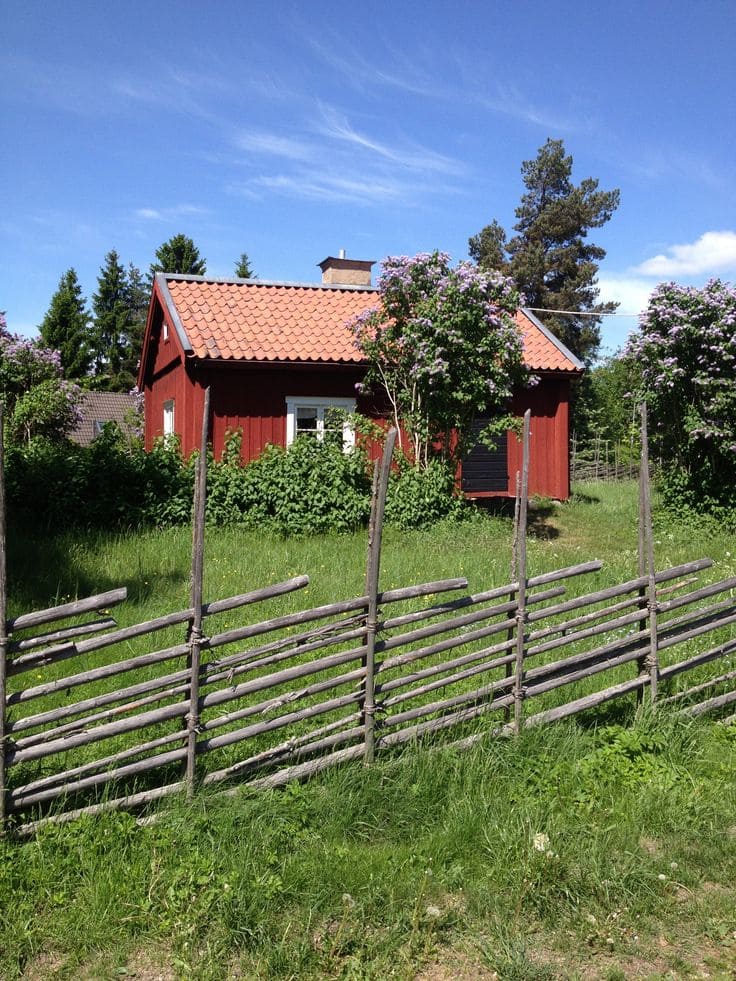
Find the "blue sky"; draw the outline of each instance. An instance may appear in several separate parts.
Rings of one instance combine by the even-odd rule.
[[[731,0],[589,3],[495,0],[351,3],[242,2],[6,0],[3,12],[0,100],[4,149],[0,166],[0,303],[12,330],[33,335],[63,272],[73,265],[89,298],[106,253],[112,248],[146,272],[158,245],[179,231],[193,237],[212,275],[232,275],[234,261],[246,250],[260,279],[316,282],[318,261],[344,247],[349,257],[367,259],[439,248],[465,258],[468,238],[495,217],[510,229],[522,190],[520,167],[549,137],[562,139],[574,160],[574,180],[595,176],[603,189],[621,188],[621,206],[609,224],[590,236],[608,251],[599,273],[602,298],[619,300],[624,313],[638,313],[652,288],[663,279],[701,286],[711,276],[736,280],[736,4]],[[604,324],[604,344],[616,348],[636,322],[619,316]]]

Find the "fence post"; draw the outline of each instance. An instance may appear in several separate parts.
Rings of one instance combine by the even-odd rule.
[[[510,578],[512,584],[517,582],[518,563],[519,521],[521,475],[517,469],[515,480],[515,492],[512,545],[510,569]],[[507,704],[504,708],[504,721],[508,723],[511,715],[511,706]],[[509,661],[505,666],[505,678],[510,678],[514,670]],[[515,627],[511,627],[507,632],[506,637],[509,643],[514,639]],[[517,592],[513,587],[509,592],[509,600],[512,602],[516,600]]]
[[[640,529],[640,548],[645,554],[648,578],[647,601],[649,624],[649,652],[645,660],[645,668],[649,670],[650,682],[650,699],[652,705],[656,704],[658,693],[659,669],[658,642],[658,627],[654,548],[651,505],[651,489],[648,440],[648,417],[646,403],[642,402],[640,409],[641,415],[641,504],[644,530]]]
[[[189,698],[189,709],[186,719],[187,729],[186,785],[189,798],[193,795],[195,787],[197,744],[197,735],[199,728],[199,688],[201,659],[205,512],[206,508],[207,448],[209,420],[210,387],[205,390],[201,436],[200,453],[195,473],[190,603],[193,608],[193,615],[188,636],[189,650],[187,665],[190,671]]]
[[[397,430],[391,426],[386,435],[380,469],[374,470],[373,492],[369,527],[366,578],[366,593],[368,598],[366,630],[365,676],[363,710],[365,736],[364,759],[365,763],[373,762],[375,755],[375,652],[378,610],[378,591],[383,520],[390,471]]]
[[[4,833],[6,813],[6,697],[7,662],[7,577],[6,518],[4,432],[4,406],[0,402],[0,835]]]
[[[518,592],[516,616],[516,636],[514,698],[514,732],[518,735],[521,730],[523,717],[525,636],[527,616],[526,609],[527,579],[527,534],[530,426],[531,409],[524,413],[523,440],[523,455],[518,517],[517,546],[516,560],[518,577]]]

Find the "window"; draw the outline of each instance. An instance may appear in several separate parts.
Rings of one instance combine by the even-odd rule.
[[[173,399],[164,401],[163,406],[163,433],[164,437],[174,436],[175,430],[174,409],[175,403]]]
[[[162,328],[162,333],[163,341],[168,341],[169,337],[169,332],[168,323],[164,317]]]
[[[334,441],[346,449],[355,446],[355,433],[344,417],[345,413],[354,413],[356,406],[355,399],[299,396],[287,397],[287,424],[286,443],[288,447],[299,436],[304,435],[320,440]]]

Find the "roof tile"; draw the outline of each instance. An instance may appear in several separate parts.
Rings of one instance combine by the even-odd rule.
[[[376,289],[332,287],[176,278],[165,281],[194,355],[198,358],[240,361],[323,362],[359,364],[363,360],[346,325],[355,316],[379,302]],[[575,372],[579,366],[528,316],[520,309],[515,317],[523,336],[524,360],[530,369]]]

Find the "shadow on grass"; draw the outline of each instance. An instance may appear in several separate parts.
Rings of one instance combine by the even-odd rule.
[[[529,502],[528,515],[528,534],[541,540],[551,541],[559,537],[559,531],[554,525],[550,524],[548,520],[555,510],[555,503],[547,499],[531,498]],[[513,519],[515,503],[513,498],[505,497],[493,497],[491,498],[476,498],[471,501],[472,505],[481,513],[494,517],[508,518]]]
[[[78,598],[82,598],[122,587],[126,587],[128,601],[138,604],[144,603],[166,587],[181,587],[186,585],[188,573],[154,573],[140,567],[131,575],[113,579],[98,573],[92,575],[77,562],[69,547],[69,538],[65,536],[57,538],[50,534],[45,536],[38,531],[33,532],[26,529],[12,529],[8,537],[8,569],[9,597],[17,612],[29,612],[36,609],[43,609]]]

